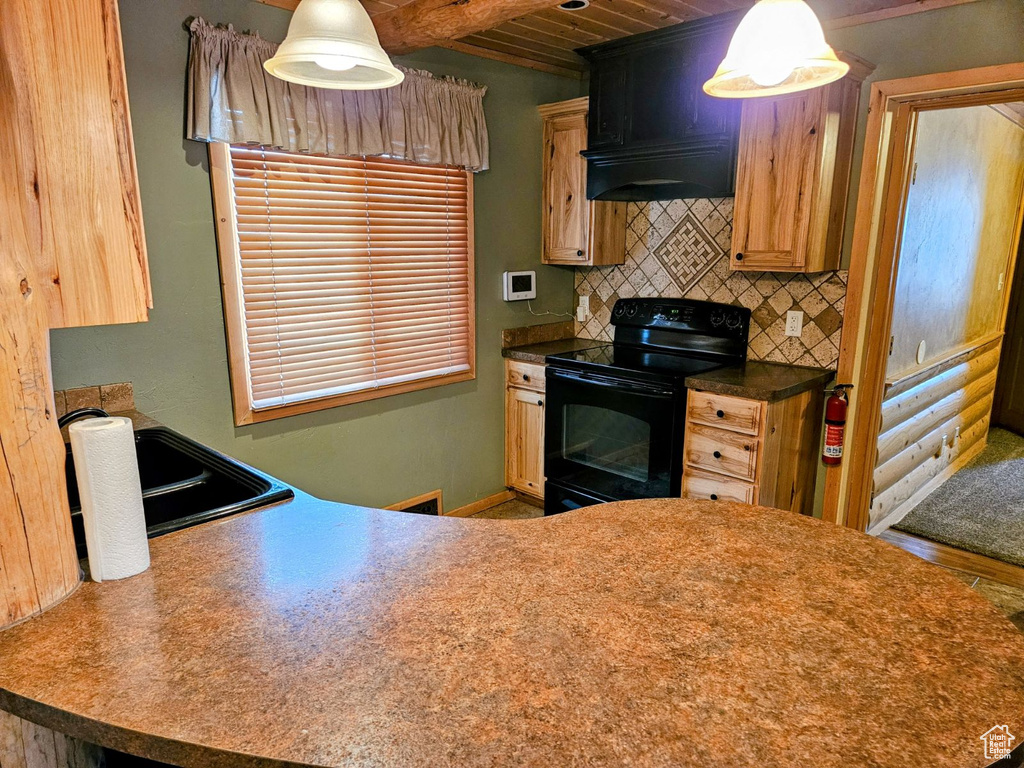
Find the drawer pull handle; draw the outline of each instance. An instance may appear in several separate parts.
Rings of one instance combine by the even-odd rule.
[[[713,455],[715,459],[721,459],[722,455],[720,451],[717,450],[713,452]]]
[[[723,410],[717,410],[716,414],[718,418],[724,418],[725,414]]]
[[[718,495],[713,493],[710,495],[710,499],[713,500],[718,500]]]
[[[529,382],[530,380],[530,376],[527,374],[523,374],[523,381],[525,382]]]

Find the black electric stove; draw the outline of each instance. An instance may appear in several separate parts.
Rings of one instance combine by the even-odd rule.
[[[743,307],[682,299],[639,298],[618,300],[613,309],[614,342],[547,357],[545,436],[545,515],[612,500],[680,496],[686,398],[685,377],[745,361],[750,312]]]

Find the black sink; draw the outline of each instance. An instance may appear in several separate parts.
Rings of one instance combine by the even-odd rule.
[[[198,524],[292,498],[294,494],[290,488],[279,481],[164,427],[137,430],[135,438],[148,534],[150,538]],[[74,533],[79,556],[85,558],[86,552],[80,500],[72,453],[69,444],[66,461],[66,476]]]

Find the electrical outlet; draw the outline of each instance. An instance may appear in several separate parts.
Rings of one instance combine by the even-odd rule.
[[[585,322],[590,316],[590,294],[580,295],[579,296],[576,312],[576,319],[580,322]]]
[[[787,311],[785,335],[795,337],[801,337],[804,318],[804,311],[796,310]]]

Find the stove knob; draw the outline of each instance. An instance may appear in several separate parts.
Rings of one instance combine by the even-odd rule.
[[[617,302],[613,310],[613,315],[618,318],[624,314],[625,310],[625,306],[622,302]]]
[[[631,302],[626,309],[626,315],[629,317],[633,317],[637,314],[638,308],[637,304]]]
[[[741,323],[741,318],[739,312],[730,312],[726,318],[726,324],[729,329],[736,329],[740,327]]]
[[[712,326],[716,327],[721,326],[725,319],[725,314],[723,310],[719,309],[713,309],[710,314],[710,321]]]

